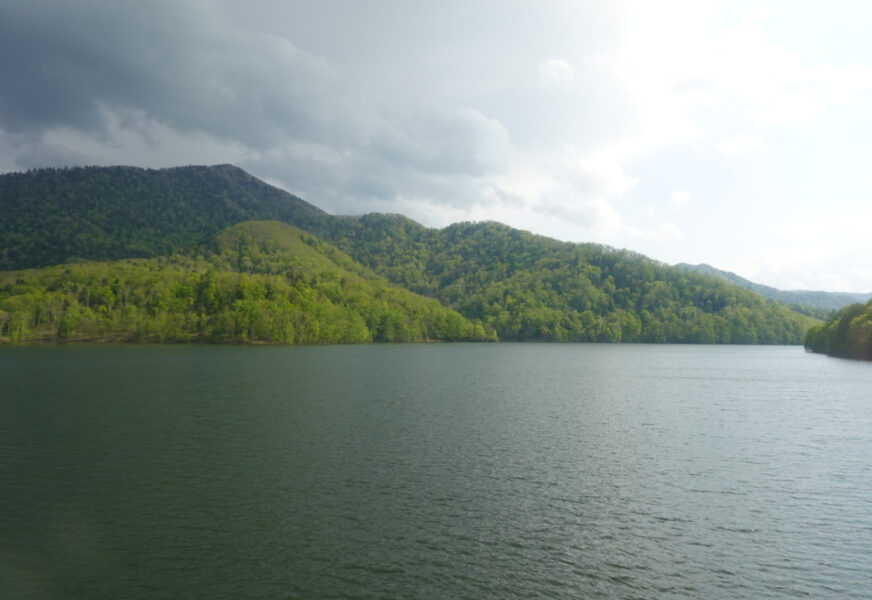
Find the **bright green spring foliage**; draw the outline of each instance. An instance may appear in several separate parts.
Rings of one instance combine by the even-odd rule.
[[[399,215],[371,215],[339,223],[329,238],[357,260],[400,285],[435,298],[466,316],[494,329],[502,340],[780,344],[801,344],[807,329],[817,321],[720,279],[664,265],[635,253],[594,244],[566,243],[494,223],[460,223],[441,230],[427,229]]]
[[[285,224],[274,222],[247,222],[231,228],[196,250],[163,258],[70,264],[34,270],[0,273],[0,339],[13,342],[42,341],[206,342],[291,344],[478,340],[496,339],[493,332],[432,300],[392,285],[321,240]]]
[[[840,310],[823,324],[816,325],[809,330],[806,336],[805,343],[806,348],[818,353],[824,353],[832,356],[872,360],[872,299],[866,304],[856,304],[848,306]]]
[[[230,165],[153,170],[125,167],[50,169],[0,176],[0,269],[23,269],[68,263],[42,272],[0,274],[0,334],[7,339],[79,339],[316,342],[375,340],[479,339],[564,341],[800,344],[815,320],[725,281],[661,264],[638,254],[594,244],[565,243],[495,223],[460,223],[440,230],[430,229],[400,215],[333,216]],[[246,221],[267,219],[288,223],[308,232],[288,234],[277,223],[250,225]],[[88,290],[109,288],[115,295],[102,304]],[[205,300],[200,287],[217,287],[220,303]],[[70,261],[132,259],[124,263],[75,265]],[[117,296],[117,289],[139,290],[134,294]],[[434,299],[429,304],[407,290]]]

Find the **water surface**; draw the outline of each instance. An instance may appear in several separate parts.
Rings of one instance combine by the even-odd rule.
[[[498,344],[307,347],[73,346],[0,348],[0,597],[33,598],[718,598],[869,597],[872,573],[872,364],[811,355],[795,347]]]

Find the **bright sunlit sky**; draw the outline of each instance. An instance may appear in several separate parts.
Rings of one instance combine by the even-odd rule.
[[[333,213],[399,212],[433,228],[459,221],[494,220],[559,239],[628,248],[664,262],[706,263],[779,288],[872,292],[872,36],[872,2],[566,1],[233,1],[229,0],[141,1],[0,0],[0,173],[47,166],[124,164],[146,167],[232,163]]]

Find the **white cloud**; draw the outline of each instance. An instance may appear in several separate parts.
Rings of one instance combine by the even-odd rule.
[[[518,154],[510,168],[493,179],[497,189],[508,198],[513,198],[519,205],[514,208],[513,222],[517,223],[523,213],[522,227],[529,227],[530,211],[541,214],[548,229],[556,231],[565,239],[589,239],[591,235],[603,240],[620,229],[622,218],[611,202],[616,197],[632,189],[638,180],[626,174],[619,164],[601,161],[592,157],[581,157],[572,149],[564,149],[560,152],[540,154],[528,152]]]
[[[798,220],[782,223],[760,233],[761,239],[747,239],[744,243],[749,249],[743,259],[731,259],[717,266],[733,271],[752,280],[783,289],[803,289],[862,292],[872,291],[872,271],[869,267],[868,223],[872,221],[872,210],[861,209],[847,217],[837,216]]]
[[[567,169],[568,178],[572,185],[584,195],[589,197],[604,198],[619,196],[633,189],[638,184],[638,178],[628,175],[619,163],[595,158],[581,158],[572,162]]]
[[[659,242],[674,241],[683,238],[681,230],[675,225],[671,223],[662,223],[654,227],[646,230],[641,230],[631,226],[624,226],[624,232],[635,238],[653,242]]]
[[[674,189],[670,196],[670,203],[676,209],[685,207],[689,205],[693,197],[692,193],[686,190],[680,189]]]
[[[543,199],[536,207],[553,220],[562,221],[576,231],[602,238],[606,238],[618,231],[622,223],[622,218],[612,204],[603,198],[579,196],[573,196],[571,190],[562,190],[559,194]]]
[[[561,59],[551,59],[541,62],[538,66],[540,82],[549,85],[564,85],[572,82],[575,77],[575,67],[570,63]]]
[[[862,65],[852,65],[844,66],[827,64],[812,69],[810,76],[819,88],[828,101],[835,106],[842,106],[854,101],[862,93],[872,89],[872,68]]]
[[[773,6],[769,4],[762,3],[758,3],[742,15],[746,21],[757,22],[767,20],[779,16],[782,12],[781,8]]]
[[[839,214],[823,215],[815,218],[798,220],[776,224],[771,228],[771,237],[783,245],[793,245],[806,249],[802,252],[814,257],[822,248],[823,240],[831,240],[825,248],[834,252],[848,249],[849,242],[855,245],[849,248],[868,263],[869,251],[868,233],[869,225],[872,221],[872,209],[857,209],[846,215]],[[858,207],[860,201],[856,201]]]
[[[609,74],[619,82],[631,100],[636,134],[645,138],[647,149],[657,149],[698,139],[703,134],[715,134],[737,118],[762,127],[789,127],[809,123],[828,107],[845,105],[872,89],[872,68],[862,64],[833,65],[815,61],[794,49],[774,42],[762,32],[759,21],[776,15],[776,10],[764,5],[755,6],[738,25],[723,29],[722,13],[715,2],[633,4],[625,16],[628,22],[627,42],[619,50],[601,51],[589,56],[586,63],[593,72]]]
[[[761,136],[757,135],[749,136],[741,134],[737,134],[723,139],[715,144],[715,148],[720,152],[726,156],[731,157],[739,156],[763,150],[766,146],[766,142]]]
[[[863,267],[853,267],[848,270],[848,276],[846,279],[844,289],[866,293],[872,292],[872,269]]]
[[[860,65],[809,65],[800,54],[771,42],[757,28],[745,26],[731,30],[715,47],[712,79],[727,101],[737,101],[740,107],[740,114],[760,126],[788,126],[809,123],[829,104],[839,104],[854,100],[859,94],[872,88],[872,68]]]
[[[804,266],[788,260],[770,260],[764,263],[740,263],[722,267],[752,281],[784,290],[813,290],[851,292],[862,293],[872,291],[872,278],[866,279],[866,286],[855,276],[848,271],[842,272],[837,271],[838,261],[821,260]]]

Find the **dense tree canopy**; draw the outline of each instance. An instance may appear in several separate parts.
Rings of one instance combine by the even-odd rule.
[[[481,339],[568,341],[714,343],[801,343],[814,320],[718,278],[664,265],[640,255],[595,244],[568,244],[495,223],[460,223],[440,230],[427,228],[400,215],[332,216],[229,165],[152,170],[128,167],[52,169],[0,176],[0,269],[47,267],[45,271],[0,273],[0,321],[5,339],[103,339],[316,342],[376,340]],[[291,234],[278,223],[244,224],[253,219],[271,219],[300,227]],[[84,262],[135,258],[151,259],[106,263]],[[433,298],[429,303],[408,291]]]
[[[393,215],[368,215],[359,219],[339,220],[327,236],[351,256],[396,283],[420,293],[434,297],[469,318],[479,319],[496,330],[501,340],[799,344],[814,320],[720,279],[664,265],[635,253],[594,244],[569,244],[495,223],[460,223],[441,230],[429,230],[404,217]]]
[[[71,264],[34,270],[0,273],[0,337],[12,341],[102,341],[276,343],[348,343],[378,341],[475,340],[495,339],[494,332],[431,300],[394,286],[357,264],[327,243],[285,224],[273,222],[250,222],[233,227],[196,250],[160,258]]]
[[[805,347],[815,352],[828,354],[832,356],[872,360],[872,299],[866,304],[854,304],[840,310],[823,324],[816,325],[808,331],[805,342]]]
[[[0,175],[0,270],[31,268],[64,263],[74,258],[99,260],[166,255],[195,243],[200,243],[227,227],[248,220],[279,220],[305,228],[329,218],[327,214],[302,200],[260,181],[234,166],[222,165],[213,167],[186,167],[156,170],[127,167],[97,167],[38,170]]]

